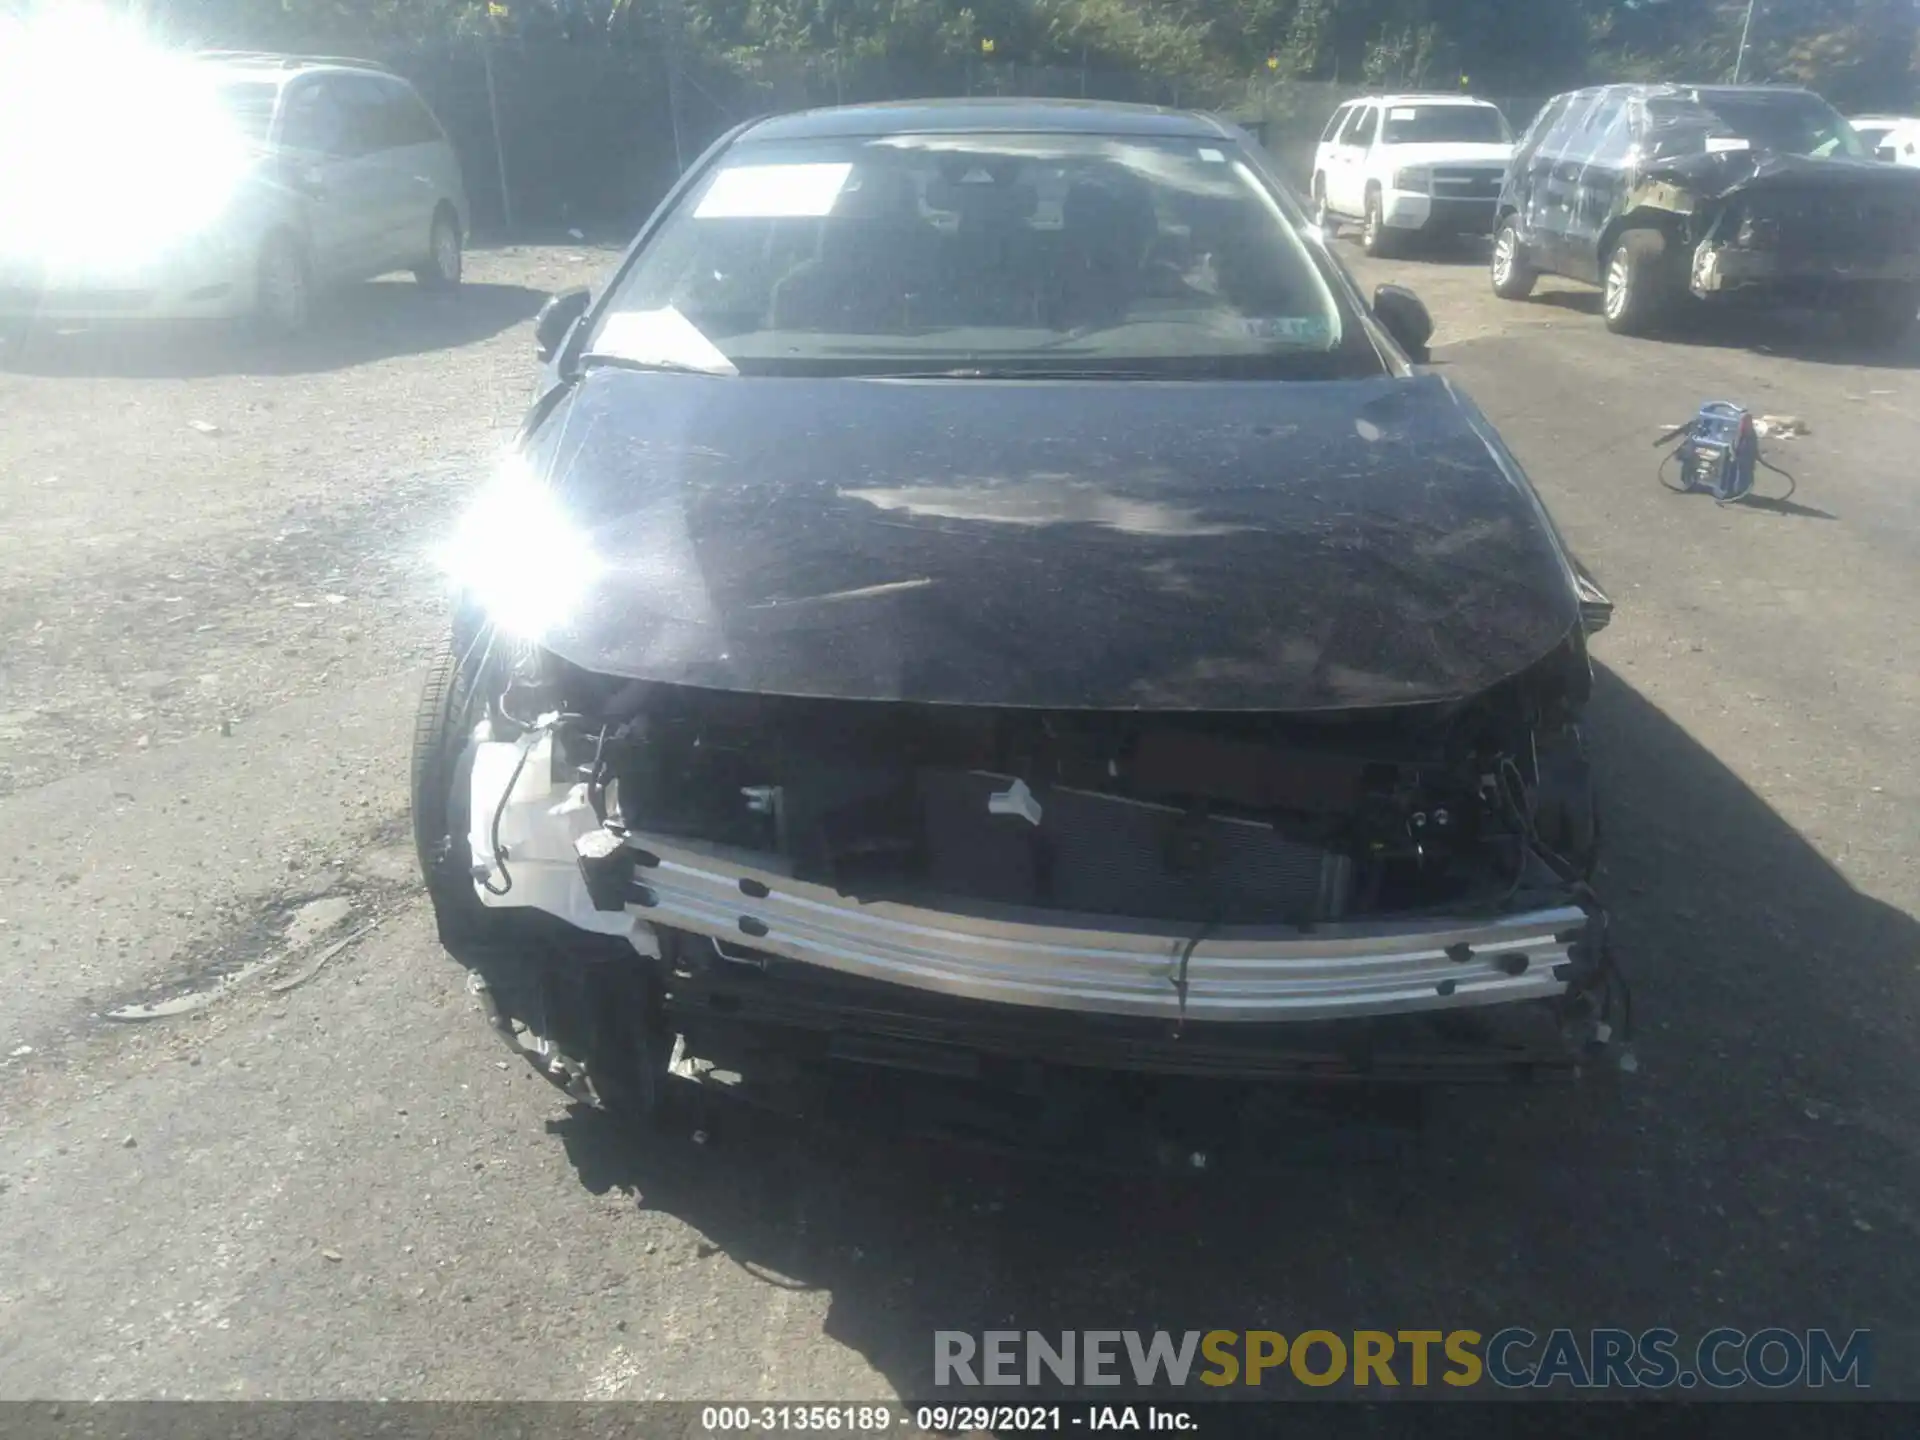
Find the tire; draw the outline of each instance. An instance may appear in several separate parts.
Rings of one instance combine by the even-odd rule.
[[[423,288],[440,293],[454,293],[461,284],[463,265],[462,242],[458,220],[451,207],[443,203],[435,212],[430,228],[426,262],[413,271],[416,280]]]
[[[1490,264],[1490,275],[1493,293],[1500,298],[1508,300],[1524,300],[1531,296],[1539,274],[1528,261],[1515,224],[1510,218],[1502,222],[1495,236]]]
[[[283,230],[270,234],[262,245],[256,272],[256,292],[253,316],[255,329],[268,339],[289,339],[305,333],[312,327],[313,303],[311,270],[305,253],[295,237]]]
[[[1324,174],[1315,176],[1312,183],[1313,215],[1315,223],[1324,237],[1329,240],[1337,238],[1339,225],[1327,204]]]
[[[1856,343],[1875,350],[1893,348],[1913,332],[1920,309],[1920,285],[1871,286],[1865,294],[1851,301],[1844,312],[1843,321],[1849,338]]]
[[[411,819],[418,866],[438,920],[443,943],[478,938],[494,918],[475,894],[466,840],[469,824],[463,757],[469,736],[487,708],[487,698],[481,678],[487,666],[459,649],[457,635],[445,642],[430,666],[416,714],[410,770]]]
[[[1377,189],[1370,189],[1367,195],[1362,240],[1363,251],[1371,258],[1384,258],[1391,256],[1397,248],[1397,238],[1392,230],[1385,225],[1380,194]]]
[[[1652,229],[1632,229],[1620,234],[1610,252],[1602,277],[1602,312],[1608,329],[1617,334],[1638,336],[1653,333],[1670,315],[1670,305],[1673,295],[1665,235]]]

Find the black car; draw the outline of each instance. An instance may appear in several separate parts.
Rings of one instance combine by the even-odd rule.
[[[1416,299],[1386,286],[1367,303],[1254,145],[1227,122],[1144,107],[979,101],[831,109],[753,123],[716,143],[661,205],[601,294],[556,296],[537,326],[547,370],[516,447],[448,549],[460,590],[450,645],[425,690],[413,771],[416,839],[444,941],[472,969],[498,1028],[549,1072],[622,1104],[655,1105],[670,1074],[733,1083],[796,1104],[842,1073],[941,1076],[1019,1096],[1111,1071],[1252,1079],[1457,1080],[1565,1070],[1605,1034],[1613,977],[1591,873],[1597,826],[1579,719],[1591,684],[1586,635],[1610,613],[1492,427],[1446,380],[1410,364],[1431,329]]]
[[[1619,333],[1647,333],[1669,321],[1692,300],[1821,306],[1837,310],[1861,341],[1892,344],[1906,334],[1920,310],[1920,172],[1877,163],[1844,118],[1816,94],[1795,87],[1615,85],[1560,95],[1543,108],[1514,153],[1501,196],[1491,271],[1495,294],[1524,299],[1541,273],[1602,285],[1605,323]]]

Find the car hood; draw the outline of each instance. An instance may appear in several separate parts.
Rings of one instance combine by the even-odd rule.
[[[1908,171],[1879,160],[1844,157],[1812,157],[1746,148],[1656,158],[1647,166],[1646,178],[1673,181],[1701,198],[1715,199],[1747,191],[1788,191],[1829,195],[1847,194],[1875,201],[1911,205],[1920,201],[1920,179]]]
[[[1387,150],[1395,165],[1483,165],[1489,168],[1500,168],[1507,165],[1515,147],[1509,143],[1424,142],[1395,144]]]
[[[1293,383],[1021,382],[723,378],[599,369],[578,380],[528,439],[527,456],[593,554],[592,580],[570,615],[543,638],[552,651],[587,670],[667,683],[802,696],[1048,708],[1303,711],[1427,702],[1470,696],[1542,658],[1580,622],[1569,562],[1535,494],[1475,407],[1438,376]]]

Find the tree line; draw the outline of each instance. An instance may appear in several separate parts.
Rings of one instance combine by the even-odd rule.
[[[1734,77],[1810,85],[1846,109],[1913,109],[1920,77],[1920,0],[1713,0],[129,0],[169,33],[198,44],[229,47],[330,48],[488,34],[618,47],[669,46],[705,61],[741,67],[797,56],[836,63],[878,60],[932,70],[1009,64],[1131,70],[1191,83],[1195,92],[1235,81],[1318,82],[1370,87],[1472,89],[1491,94],[1542,95],[1582,84],[1615,79],[1727,80]]]

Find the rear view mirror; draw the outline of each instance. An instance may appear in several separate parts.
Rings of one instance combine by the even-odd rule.
[[[584,288],[572,288],[552,296],[539,311],[535,325],[536,350],[540,362],[549,362],[560,352],[573,328],[587,310],[591,299],[590,292]]]
[[[1434,329],[1433,321],[1425,305],[1413,291],[1400,285],[1384,284],[1376,289],[1373,301],[1374,313],[1381,324],[1410,358],[1423,363],[1428,357],[1428,348]]]

